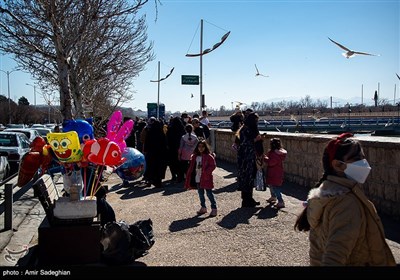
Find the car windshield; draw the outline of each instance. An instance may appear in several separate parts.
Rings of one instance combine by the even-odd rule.
[[[1,134],[0,137],[0,146],[10,147],[14,147],[18,146],[17,140],[15,135],[9,134],[11,135]]]
[[[35,128],[41,136],[45,136],[49,133],[52,131],[49,129],[43,129]]]

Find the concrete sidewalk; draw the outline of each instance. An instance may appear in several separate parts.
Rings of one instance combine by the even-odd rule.
[[[270,193],[254,191],[254,198],[262,204],[255,208],[241,208],[240,192],[236,191],[236,168],[233,164],[217,161],[218,167],[214,172],[215,192],[218,209],[218,217],[208,217],[208,214],[199,216],[195,213],[200,207],[197,191],[185,191],[182,183],[174,184],[169,181],[170,174],[168,169],[162,188],[147,187],[139,181],[131,182],[129,187],[122,187],[122,181],[116,174],[112,174],[106,183],[109,187],[107,200],[115,210],[117,219],[132,223],[144,219],[152,218],[156,242],[147,255],[136,260],[131,266],[167,267],[177,266],[182,267],[303,267],[308,266],[308,253],[309,249],[308,234],[294,231],[293,226],[297,215],[302,209],[302,202],[307,197],[308,189],[286,182],[283,187],[283,192],[286,208],[278,210],[271,208],[266,201]],[[14,231],[0,232],[1,243],[0,266],[21,266],[34,264],[34,249],[37,244],[37,229],[44,216],[44,211],[37,199],[32,197],[34,191],[30,190],[14,204]],[[387,217],[382,217],[388,242],[396,258],[396,262],[400,265],[400,224]]]

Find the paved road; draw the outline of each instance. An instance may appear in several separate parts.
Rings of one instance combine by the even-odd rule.
[[[308,266],[308,253],[309,247],[306,233],[294,231],[293,226],[296,216],[302,209],[301,201],[306,198],[307,190],[294,184],[284,184],[283,191],[286,207],[280,210],[272,209],[265,200],[269,197],[267,192],[254,192],[255,199],[262,203],[258,208],[240,208],[240,193],[236,191],[235,166],[224,162],[218,162],[218,167],[215,172],[215,194],[219,212],[217,217],[199,216],[195,213],[199,207],[197,191],[185,191],[182,184],[169,184],[169,170],[163,188],[146,187],[139,182],[131,182],[130,187],[122,187],[121,180],[113,173],[107,183],[110,191],[107,196],[107,200],[113,207],[119,220],[133,223],[139,220],[151,218],[154,225],[155,243],[147,255],[137,260],[131,266],[168,267],[303,267]],[[5,259],[6,248],[16,251],[27,245],[33,249],[37,243],[37,227],[44,216],[40,203],[29,193],[14,205],[15,223],[15,232],[0,232],[1,242],[0,266],[20,266],[33,261],[26,256],[12,263]],[[400,225],[386,217],[382,217],[385,227],[388,242],[396,258],[396,262],[400,265]],[[25,210],[31,206],[31,211]]]

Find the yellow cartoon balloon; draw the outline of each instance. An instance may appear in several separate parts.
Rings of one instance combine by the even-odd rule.
[[[77,131],[69,131],[71,132],[59,133],[48,133],[47,136],[48,141],[52,149],[57,157],[61,162],[68,163],[77,162],[81,161],[83,153],[80,147],[80,143]]]

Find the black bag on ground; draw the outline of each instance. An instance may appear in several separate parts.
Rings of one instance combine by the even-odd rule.
[[[133,255],[135,259],[139,258],[147,254],[149,249],[153,246],[155,242],[154,238],[153,229],[153,225],[151,219],[145,220],[140,220],[129,226],[129,231],[131,234],[131,244],[133,251]]]
[[[129,226],[125,221],[113,222],[109,222],[103,226],[102,233],[101,243],[103,246],[102,258],[105,263],[113,265],[127,264],[147,254],[149,249],[155,244],[151,219],[146,220],[141,220]]]

